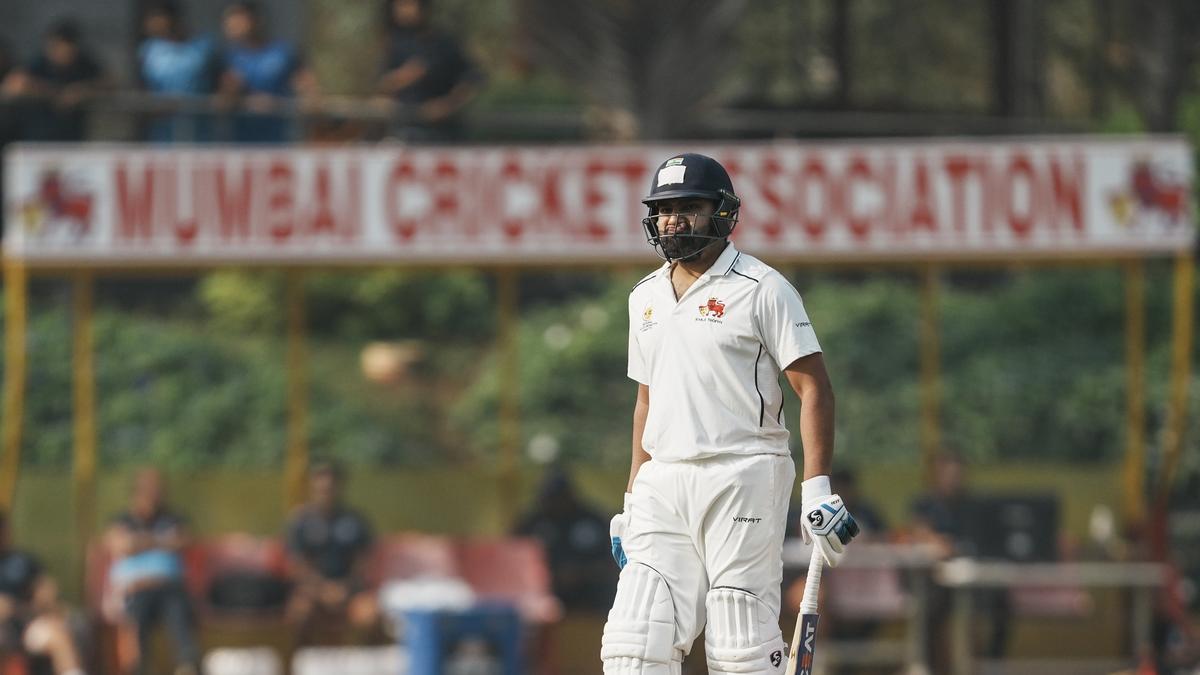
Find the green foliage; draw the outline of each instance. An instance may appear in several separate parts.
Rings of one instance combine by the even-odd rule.
[[[616,466],[629,462],[629,421],[637,386],[625,377],[627,345],[627,295],[636,278],[623,277],[610,282],[601,294],[535,309],[522,317],[519,338],[519,374],[523,439],[527,445],[550,444],[557,448],[558,458]],[[500,389],[499,364],[500,354],[494,352],[482,365],[481,372],[454,411],[454,418],[467,430],[474,454],[491,457],[496,449]]]
[[[945,441],[980,461],[1023,459],[1035,460],[1110,461],[1124,451],[1126,378],[1124,359],[1124,294],[1121,273],[1111,269],[1062,269],[1006,273],[963,273],[946,277],[940,297],[943,433]],[[915,275],[873,275],[864,280],[805,274],[797,283],[818,331],[837,395],[839,451],[852,460],[911,461],[919,455],[919,298]],[[529,451],[548,438],[562,457],[616,466],[627,460],[629,419],[635,387],[625,377],[627,286],[614,281],[603,295],[529,313],[522,321],[520,366],[523,435]],[[1169,303],[1167,277],[1152,265],[1147,296],[1149,354],[1147,381],[1151,437],[1161,428],[1167,370]],[[499,388],[496,358],[487,360],[454,417],[472,433],[476,453],[494,452]],[[598,330],[584,329],[582,317],[588,306],[603,310],[611,319]],[[798,403],[790,393],[784,410],[798,452]]]
[[[305,307],[309,331],[316,336],[356,340],[417,338],[435,340],[479,341],[490,337],[495,314],[488,279],[482,272],[470,271],[432,273],[386,269],[361,272],[310,275],[305,284]],[[210,274],[202,280],[198,292],[213,327],[241,335],[281,332],[283,324],[283,276],[277,273],[223,271]]]
[[[354,464],[412,466],[494,461],[497,454],[501,355],[494,342],[494,293],[485,274],[467,271],[441,274],[388,271],[313,276],[307,285],[309,322],[310,446],[315,454],[338,456]],[[1105,461],[1121,456],[1125,438],[1124,289],[1121,272],[1112,267],[945,273],[940,298],[943,438],[975,459]],[[207,313],[171,318],[117,309],[101,301],[95,323],[98,426],[101,460],[108,468],[151,461],[172,468],[279,466],[285,444],[287,375],[281,311],[282,278],[275,274],[219,274],[205,279],[195,291]],[[523,452],[529,461],[565,460],[619,470],[628,461],[630,416],[636,387],[626,378],[627,294],[637,277],[606,275],[529,275],[522,285],[518,368]],[[839,452],[852,461],[912,461],[919,453],[919,286],[915,275],[902,271],[848,275],[807,272],[794,276],[821,340],[837,395]],[[68,294],[38,295],[30,318],[25,463],[65,467],[72,457],[71,334]],[[1147,264],[1147,426],[1152,459],[1161,447],[1170,367],[1171,267],[1166,264]],[[364,345],[379,340],[407,345],[418,356],[410,368],[388,383],[367,381],[359,363]],[[1200,444],[1200,397],[1192,396],[1187,459]],[[798,403],[790,393],[784,410],[798,452]]]

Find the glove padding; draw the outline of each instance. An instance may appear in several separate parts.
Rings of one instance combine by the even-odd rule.
[[[859,526],[850,514],[839,495],[828,494],[823,496],[813,497],[804,502],[802,532],[805,543],[815,546],[820,552],[827,566],[836,567],[844,556],[845,547],[859,532]]]
[[[629,507],[630,493],[625,493],[624,500],[624,510],[620,513],[615,515],[610,522],[610,532],[612,555],[619,568],[622,569],[627,564],[628,560],[623,548],[622,540],[625,534],[628,525],[629,515]]]

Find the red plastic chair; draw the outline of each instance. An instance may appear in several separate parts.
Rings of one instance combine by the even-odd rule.
[[[514,603],[524,620],[536,624],[543,624],[559,621],[563,613],[561,604],[552,592],[551,580],[543,548],[537,540],[526,538],[489,538],[485,539],[462,539],[457,542],[458,558],[462,576],[481,599],[505,600]]]
[[[202,544],[203,572],[204,581],[208,582],[217,574],[233,571],[259,571],[282,576],[286,573],[285,551],[282,542],[276,538],[262,538],[242,533],[233,533],[213,537],[205,540]]]
[[[387,581],[431,577],[451,578],[460,576],[460,570],[454,542],[447,537],[420,533],[400,533],[382,537],[377,541],[370,570],[370,582],[377,586]]]

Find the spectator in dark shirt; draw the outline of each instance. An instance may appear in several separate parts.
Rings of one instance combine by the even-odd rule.
[[[56,584],[45,572],[40,561],[32,554],[11,548],[7,520],[4,514],[0,513],[0,650],[7,652],[23,652],[48,660],[51,670],[57,675],[83,675],[81,656],[69,626],[65,609],[61,605]]]
[[[190,37],[185,27],[180,9],[175,0],[155,0],[146,7],[142,17],[143,38],[138,50],[139,76],[142,85],[147,91],[172,97],[196,97],[210,95],[216,91],[219,64],[215,39],[206,35]],[[194,112],[175,114],[156,120],[150,125],[149,139],[157,142],[212,140],[211,114]]]
[[[279,106],[294,95],[310,98],[317,94],[316,77],[303,63],[295,48],[285,41],[268,39],[259,5],[252,0],[239,0],[227,6],[223,18],[223,32],[226,43],[222,54],[223,68],[220,93],[228,100],[240,99],[244,110],[234,118],[233,139],[239,142],[277,143],[287,140],[293,132],[286,116],[278,113]]]
[[[533,508],[518,522],[514,534],[536,538],[543,544],[551,573],[554,593],[567,609],[608,611],[616,587],[617,569],[610,557],[609,520],[581,500],[568,474],[559,467],[549,471],[543,481]]]
[[[303,644],[313,643],[318,629],[347,621],[357,629],[372,629],[378,626],[379,610],[373,589],[368,587],[364,568],[372,550],[373,538],[370,525],[364,517],[344,504],[342,497],[343,475],[339,466],[331,462],[314,463],[310,472],[309,501],[297,509],[287,526],[286,542],[294,588],[287,610],[288,616],[298,627],[298,643]]]
[[[177,675],[198,673],[200,652],[195,637],[195,622],[192,602],[185,585],[182,551],[190,540],[184,520],[167,506],[163,476],[155,468],[141,469],[135,476],[129,509],[114,520],[107,533],[107,541],[114,563],[110,570],[110,584],[122,596],[125,615],[136,628],[138,651],[137,673],[148,673],[146,657],[152,631],[161,622],[171,635],[176,647]]]
[[[931,545],[940,559],[974,555],[975,532],[971,531],[970,517],[974,506],[967,480],[967,468],[964,458],[956,451],[943,451],[934,458],[931,490],[913,501],[912,507],[911,538],[914,543]],[[929,598],[927,635],[930,641],[927,647],[929,661],[938,673],[950,667],[948,626],[952,600],[950,592],[942,587],[934,587]],[[1000,659],[1006,651],[1011,610],[1006,589],[976,591],[975,603],[989,620],[990,626],[984,650],[987,657]]]
[[[432,27],[430,21],[431,0],[385,0],[386,21],[390,28],[384,71],[378,83],[379,91],[405,106],[406,110],[396,124],[395,135],[405,140],[444,141],[455,140],[461,136],[460,110],[477,94],[482,78],[455,38]]]
[[[24,140],[65,142],[83,140],[85,133],[85,119],[83,106],[91,96],[106,84],[103,72],[97,61],[82,47],[80,29],[75,21],[61,20],[51,26],[44,36],[41,50],[26,68],[16,70],[6,78],[4,87],[7,94],[32,98],[32,107],[26,107],[22,135]]]

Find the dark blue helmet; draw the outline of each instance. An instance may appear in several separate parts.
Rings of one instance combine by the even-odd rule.
[[[650,192],[642,201],[649,209],[648,215],[642,222],[649,242],[660,256],[667,260],[690,260],[710,246],[729,237],[737,223],[740,201],[735,194],[728,173],[720,163],[709,157],[694,153],[685,153],[668,158],[654,172]],[[713,202],[713,213],[708,217],[706,226],[669,234],[661,234],[658,227],[659,202],[682,198],[700,198]],[[690,224],[696,228],[697,220],[694,216]]]

